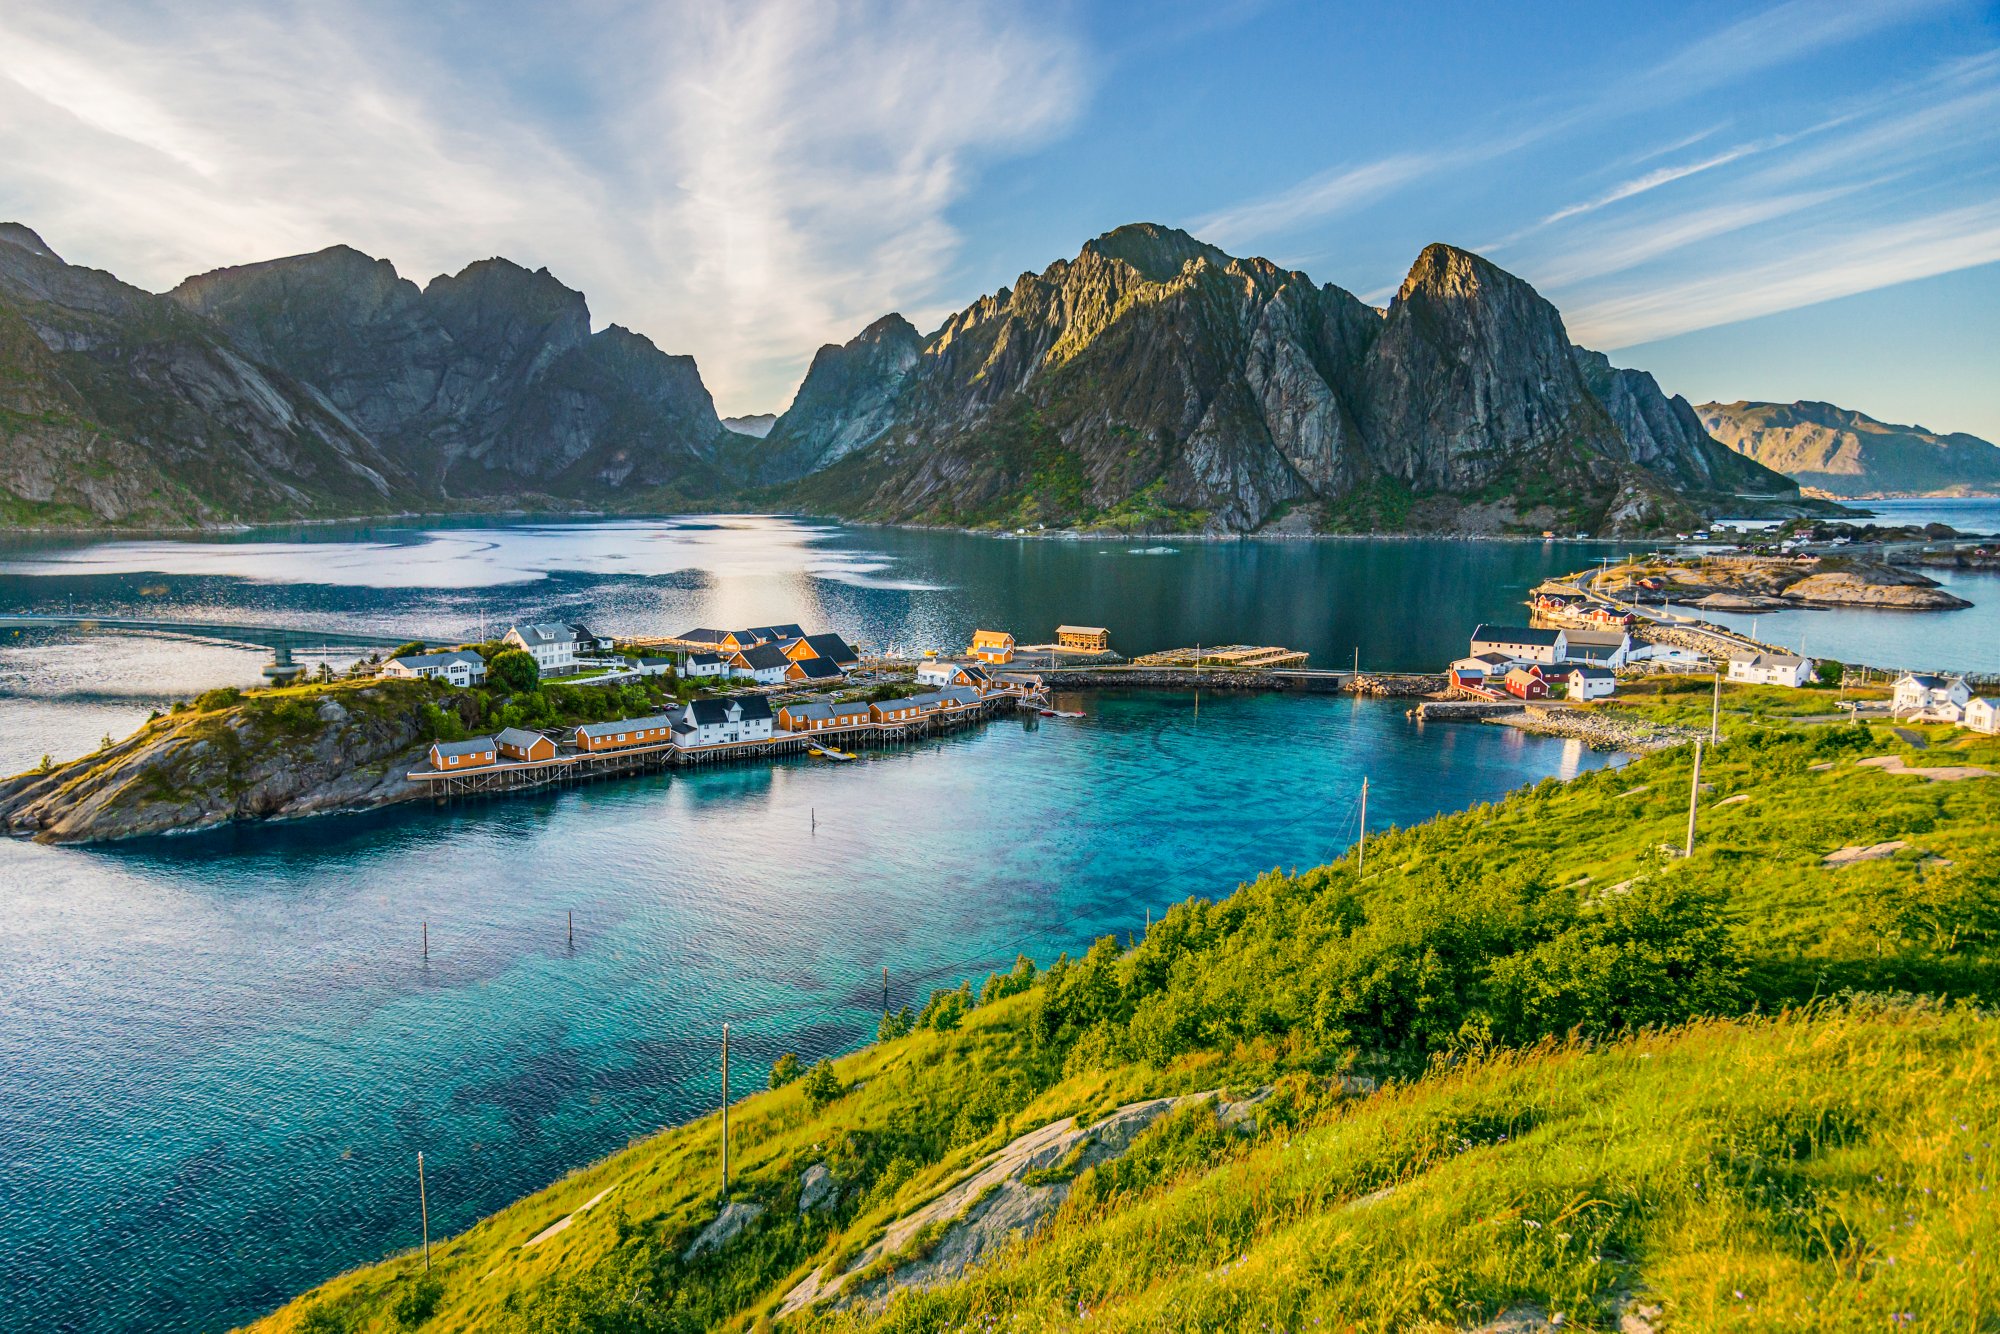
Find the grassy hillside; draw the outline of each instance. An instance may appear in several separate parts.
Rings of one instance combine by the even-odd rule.
[[[737,1199],[765,1209],[728,1245],[689,1260],[688,1243],[716,1217],[719,1128],[714,1117],[645,1140],[434,1247],[431,1279],[409,1254],[338,1278],[260,1323],[262,1330],[685,1331],[762,1325],[807,1274],[842,1270],[884,1231],[1015,1137],[1072,1114],[1083,1123],[1142,1097],[1212,1090],[1262,1097],[1249,1124],[1223,1125],[1211,1103],[1183,1104],[1110,1161],[1052,1163],[1026,1180],[1068,1190],[1043,1227],[952,1284],[899,1292],[885,1309],[811,1310],[787,1323],[903,1330],[1074,1326],[1266,1330],[1467,1327],[1514,1309],[1603,1330],[1658,1306],[1658,1328],[1969,1329],[2000,1321],[2000,1295],[1983,1265],[2000,1232],[1991,1196],[2000,1024],[1990,1013],[2000,935],[2000,780],[1933,782],[1856,763],[1892,753],[1915,765],[2000,765],[2000,743],[1945,735],[1914,751],[1880,728],[1824,726],[1740,733],[1704,766],[1703,838],[1692,860],[1670,855],[1685,831],[1690,756],[1667,752],[1372,840],[1366,860],[1262,877],[1221,901],[1180,904],[1134,945],[1103,939],[1085,955],[937,994],[909,1032],[734,1107],[731,1120]],[[881,1283],[950,1242],[952,1227],[928,1227],[861,1276]],[[830,1210],[800,1210],[802,1178],[823,1163],[839,1187]],[[1903,849],[1835,870],[1826,853],[1895,839]]]

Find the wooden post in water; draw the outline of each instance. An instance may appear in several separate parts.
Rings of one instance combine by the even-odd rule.
[[[420,1150],[416,1157],[419,1176],[421,1224],[424,1263],[426,1272],[430,1270],[430,1255],[428,1241],[427,1189],[425,1179],[423,1155]]]
[[[426,961],[428,957],[428,925],[426,919],[422,925],[422,956]]]
[[[889,1013],[889,970],[886,965],[882,967],[882,1009],[885,1019]]]
[[[722,1050],[721,1054],[722,1080],[721,1122],[722,1140],[721,1200],[726,1206],[729,1198],[729,1133],[728,1128],[729,1100],[729,1024],[724,1022],[722,1030]]]
[[[1361,789],[1359,823],[1359,837],[1357,847],[1357,876],[1365,867],[1365,850],[1368,786],[1368,779],[1364,777]]]
[[[573,918],[573,909],[567,911],[566,915],[567,921],[567,944],[573,948],[574,941]]]
[[[1698,738],[1694,744],[1694,757],[1687,831],[1684,856],[1691,858],[1695,848],[1702,753],[1702,742]]]

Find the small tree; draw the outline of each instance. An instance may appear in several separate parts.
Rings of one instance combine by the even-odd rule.
[[[811,1068],[802,1081],[802,1088],[807,1101],[813,1110],[817,1111],[843,1095],[846,1090],[829,1060],[822,1059]]]
[[[539,668],[533,657],[520,649],[507,649],[495,655],[488,663],[488,681],[496,687],[511,693],[523,693],[535,691],[539,685]]]
[[[805,1071],[796,1054],[788,1052],[781,1055],[773,1065],[769,1077],[769,1087],[775,1090],[783,1087],[799,1079]]]
[[[423,654],[426,650],[426,644],[422,641],[409,641],[392,650],[388,655],[390,659]]]
[[[1837,686],[1841,684],[1846,670],[1844,664],[1836,660],[1822,659],[1817,663],[1815,671],[1817,682],[1822,686]]]
[[[878,1041],[889,1041],[905,1036],[912,1030],[914,1023],[912,1012],[908,1006],[904,1006],[899,1012],[885,1012],[878,1025]]]

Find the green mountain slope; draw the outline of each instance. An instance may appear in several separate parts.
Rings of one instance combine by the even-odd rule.
[[[1803,401],[1788,404],[1742,401],[1702,404],[1697,410],[1706,429],[1731,449],[1806,486],[1840,498],[1906,494],[1953,495],[2000,493],[2000,447],[1966,433],[1938,434],[1919,426],[1894,425],[1828,403]]]
[[[434,1247],[431,1279],[408,1254],[339,1278],[260,1323],[266,1330],[693,1330],[784,1323],[827,1328],[1459,1328],[1525,1310],[1575,1328],[1783,1328],[1982,1327],[2000,1318],[2000,1293],[1965,1267],[2000,1241],[1991,1128],[2000,1110],[2000,1021],[1986,1011],[1910,999],[1910,992],[1992,1000],[2000,938],[2000,781],[1926,782],[1855,762],[1893,750],[1915,764],[2000,763],[2000,742],[1959,738],[1910,751],[1881,729],[1835,726],[1738,735],[1705,764],[1701,847],[1688,861],[1669,855],[1685,828],[1690,756],[1670,751],[1371,840],[1366,861],[1265,876],[1222,901],[1180,904],[1129,947],[1107,937],[1084,956],[935,994],[916,1027],[731,1110],[736,1209],[717,1222],[718,1125],[711,1116],[620,1153]],[[1894,839],[1907,846],[1836,870],[1826,854]]]

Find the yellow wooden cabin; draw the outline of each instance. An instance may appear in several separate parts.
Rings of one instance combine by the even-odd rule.
[[[480,737],[462,741],[452,742],[438,741],[433,743],[429,751],[430,763],[434,769],[445,772],[462,771],[492,766],[496,763],[497,751],[492,737]]]
[[[1004,664],[1012,661],[1015,649],[1015,639],[1009,632],[980,629],[975,631],[972,643],[968,651],[969,655],[987,663]]]
[[[1110,650],[1110,642],[1108,630],[1102,627],[1062,625],[1057,628],[1056,639],[1059,647],[1072,650],[1101,652]]]

